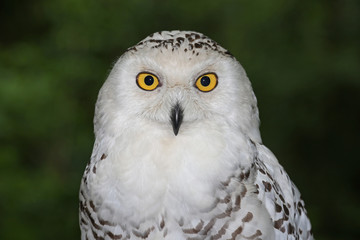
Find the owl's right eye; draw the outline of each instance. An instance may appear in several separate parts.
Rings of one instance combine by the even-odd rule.
[[[144,72],[142,72],[138,74],[136,80],[138,86],[142,89],[147,91],[151,91],[155,89],[159,86],[159,82],[158,78],[154,75],[150,73]]]

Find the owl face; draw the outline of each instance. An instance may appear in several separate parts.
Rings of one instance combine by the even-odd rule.
[[[103,87],[99,96],[96,115],[100,118],[95,117],[95,121],[109,121],[113,120],[113,124],[119,124],[122,119],[126,118],[134,122],[140,122],[162,128],[175,136],[184,133],[194,125],[198,126],[207,122],[215,122],[222,126],[228,125],[247,128],[251,125],[253,121],[258,122],[257,115],[256,100],[253,94],[250,83],[242,67],[226,50],[210,39],[199,33],[191,32],[171,31],[173,32],[160,32],[150,36],[131,48],[118,60]],[[104,108],[109,115],[105,116]],[[121,127],[111,126],[116,129]],[[255,128],[259,127],[255,123]]]

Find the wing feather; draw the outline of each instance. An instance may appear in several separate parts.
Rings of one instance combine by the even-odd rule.
[[[263,202],[273,221],[276,235],[276,239],[313,239],[313,236],[311,232],[311,225],[307,215],[303,200],[301,198],[300,193],[283,168],[278,162],[276,158],[272,152],[262,144],[257,144],[253,143],[255,148],[255,158],[254,163],[257,170],[257,174],[255,182],[258,192],[258,198]]]

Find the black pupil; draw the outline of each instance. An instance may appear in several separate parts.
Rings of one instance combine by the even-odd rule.
[[[210,84],[210,78],[207,76],[203,76],[201,79],[201,85],[206,87],[207,86]]]
[[[154,79],[151,75],[147,75],[144,80],[145,84],[149,86],[150,86],[154,83]]]

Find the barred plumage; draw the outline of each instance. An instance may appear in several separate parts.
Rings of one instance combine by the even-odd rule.
[[[312,239],[311,227],[299,192],[273,154],[262,144],[259,129],[258,111],[250,83],[243,68],[230,53],[215,42],[200,33],[183,31],[157,32],[128,50],[117,62],[100,92],[96,106],[94,122],[96,138],[92,155],[83,177],[80,190],[80,226],[82,239],[239,239]]]

